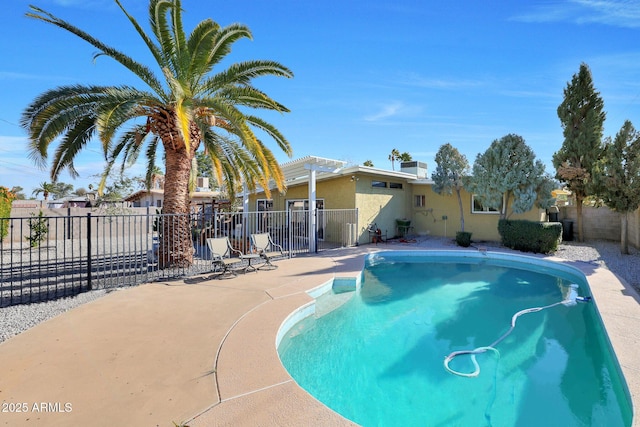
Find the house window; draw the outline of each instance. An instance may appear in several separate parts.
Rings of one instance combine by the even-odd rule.
[[[256,209],[258,212],[269,211],[273,211],[273,200],[271,199],[258,199],[256,203]]]
[[[287,210],[309,210],[309,200],[307,199],[303,200],[299,199],[292,199],[287,201]],[[324,209],[324,199],[316,199],[316,209]]]
[[[415,207],[424,207],[426,204],[426,199],[425,195],[416,195],[414,199],[415,201]]]
[[[156,200],[156,207],[157,207],[161,208],[162,206],[162,200]]]
[[[403,184],[402,183],[390,182],[389,184],[389,188],[394,189],[401,189],[403,188]]]
[[[382,181],[372,180],[372,187],[379,188],[387,188],[387,182]]]
[[[502,202],[500,209],[496,209],[483,206],[481,202],[477,199],[475,195],[472,195],[472,213],[478,213],[499,214],[503,208],[504,204],[504,199]]]

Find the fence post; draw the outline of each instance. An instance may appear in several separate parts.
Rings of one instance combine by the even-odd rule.
[[[69,241],[72,237],[72,226],[71,213],[71,209],[69,206],[67,209],[67,235],[66,237]]]
[[[358,221],[359,215],[359,208],[356,208],[355,211],[355,246],[359,246],[359,225]]]
[[[92,260],[92,249],[91,245],[92,239],[91,234],[92,236],[91,223],[91,215],[90,211],[87,215],[87,282],[88,290],[91,291],[92,289],[92,274],[91,270]]]
[[[309,226],[313,228],[312,234],[313,232],[313,249],[314,253],[318,253],[318,226],[319,228],[318,219],[318,208],[316,207],[313,211],[313,222],[314,223]]]

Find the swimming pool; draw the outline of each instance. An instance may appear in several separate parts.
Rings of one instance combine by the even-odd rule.
[[[594,303],[556,304],[566,299],[572,283],[578,285],[577,294],[584,297],[590,294],[583,275],[571,268],[525,257],[492,254],[456,255],[446,251],[429,253],[387,252],[369,256],[364,270],[362,287],[340,307],[318,318],[310,316],[291,326],[280,341],[279,352],[283,364],[298,383],[321,402],[347,418],[363,426],[384,425],[491,425],[495,426],[584,425],[629,426],[632,418],[630,398]],[[495,345],[495,350],[475,354],[480,371],[477,377],[466,377],[449,372],[444,365],[445,357],[456,351],[471,350],[492,344],[509,330],[514,314],[528,308],[550,306],[545,310],[521,314],[512,333]],[[458,373],[473,373],[475,368],[469,354],[452,359],[449,366]],[[331,305],[331,300],[345,295],[326,295],[317,302]]]

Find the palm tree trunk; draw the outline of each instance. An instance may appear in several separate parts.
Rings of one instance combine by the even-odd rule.
[[[172,178],[165,181],[164,190],[163,214],[165,214],[161,230],[162,235],[160,241],[159,258],[160,268],[175,267],[187,267],[193,264],[193,245],[191,232],[189,191],[188,186],[191,167],[191,160],[193,156],[187,153],[184,145],[176,149],[167,148],[165,144],[166,166],[166,176]]]

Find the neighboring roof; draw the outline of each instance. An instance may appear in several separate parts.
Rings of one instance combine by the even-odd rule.
[[[160,196],[164,196],[164,191],[160,189],[154,189],[148,190],[144,189],[146,190],[140,190],[133,193],[128,196],[125,197],[124,200],[125,201],[131,202],[139,200],[143,197],[150,194],[155,194]]]
[[[190,196],[191,200],[200,199],[208,199],[215,198],[221,195],[219,191],[196,191],[194,192],[190,192]]]
[[[139,190],[124,198],[125,201],[131,202],[139,200],[143,198],[144,196],[153,194],[159,197],[164,197],[164,190],[160,189],[152,189],[150,190]],[[218,197],[221,193],[218,191],[195,191],[190,193],[190,199],[193,200],[209,199]]]

